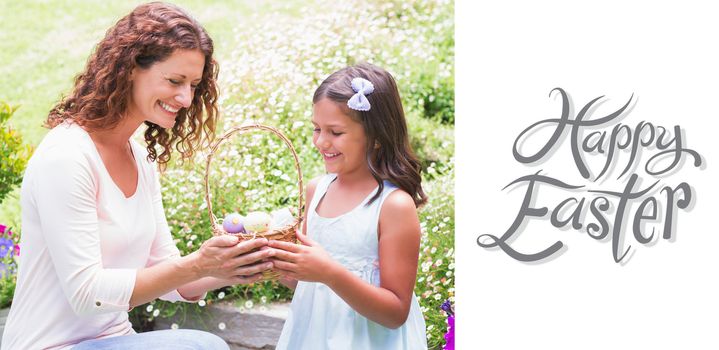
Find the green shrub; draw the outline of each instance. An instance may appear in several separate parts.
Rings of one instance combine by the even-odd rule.
[[[0,308],[5,308],[10,306],[14,293],[16,285],[16,275],[4,275],[0,277]]]
[[[4,101],[0,101],[0,204],[3,200],[13,188],[22,182],[22,175],[28,160],[31,154],[31,147],[23,144],[21,135],[11,128],[8,121],[17,109],[17,106],[11,106]]]
[[[454,272],[455,267],[454,248],[454,168],[449,164],[433,171],[438,174],[434,180],[426,181],[424,185],[430,201],[419,211],[422,231],[421,247],[415,291],[426,320],[428,344],[430,348],[437,348],[444,343],[444,335],[446,331],[446,313],[440,309],[441,304],[448,299],[454,304]]]

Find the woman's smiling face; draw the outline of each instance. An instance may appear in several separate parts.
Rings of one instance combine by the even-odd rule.
[[[198,50],[176,50],[165,60],[154,64],[146,69],[135,67],[131,75],[132,84],[132,92],[128,107],[128,114],[132,118],[153,123],[163,128],[170,128],[174,126],[178,111],[182,108],[187,108],[191,105],[195,91],[195,87],[201,82],[205,60],[203,53]]]
[[[313,113],[312,122],[314,126],[313,143],[323,156],[326,171],[330,173],[345,174],[360,171],[369,171],[366,157],[367,139],[362,124],[354,120],[344,112],[339,104],[326,98],[323,98],[313,105]]]

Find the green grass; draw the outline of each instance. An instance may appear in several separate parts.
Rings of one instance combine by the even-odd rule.
[[[87,58],[105,31],[142,1],[124,1],[84,0],[79,7],[76,1],[32,1],[0,1],[0,63],[0,100],[22,105],[13,119],[13,124],[30,144],[37,144],[47,132],[41,126],[48,111],[57,100],[71,89],[74,76],[82,70]],[[222,58],[228,56],[233,40],[233,29],[247,19],[243,17],[255,6],[254,1],[227,1],[217,2],[196,0],[174,2],[188,11],[204,25],[215,42],[217,57],[222,67]],[[287,6],[288,11],[292,11],[292,6]]]

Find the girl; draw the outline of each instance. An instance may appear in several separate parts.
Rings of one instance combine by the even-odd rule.
[[[295,290],[290,313],[278,342],[277,349],[426,349],[425,323],[413,290],[415,284],[420,238],[420,227],[416,209],[428,200],[421,187],[420,164],[410,149],[406,124],[398,91],[393,77],[384,70],[368,63],[341,69],[329,76],[315,92],[313,99],[313,143],[323,156],[328,174],[311,181],[306,190],[308,207],[302,233],[297,233],[302,245],[270,240],[269,245],[274,252],[273,265],[284,277],[282,282]]]

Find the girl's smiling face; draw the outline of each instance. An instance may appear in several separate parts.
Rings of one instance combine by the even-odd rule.
[[[154,64],[147,69],[135,68],[132,73],[132,92],[128,107],[128,113],[130,117],[153,123],[163,128],[170,128],[174,126],[178,111],[182,108],[187,108],[191,105],[197,84],[201,81],[205,60],[204,54],[198,50],[176,50],[165,60]]]
[[[322,155],[325,162],[326,171],[330,173],[346,174],[365,171],[369,171],[366,157],[367,139],[362,124],[354,120],[348,115],[343,110],[340,104],[323,97],[313,105],[313,113],[312,122],[314,126],[313,143]]]

